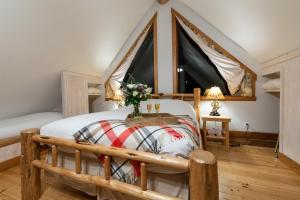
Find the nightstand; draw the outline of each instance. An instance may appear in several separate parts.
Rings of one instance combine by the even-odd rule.
[[[229,151],[229,123],[231,122],[231,118],[224,116],[204,116],[202,117],[203,125],[203,130],[204,142],[204,146],[206,146],[206,144],[209,139],[216,140],[221,140],[223,141],[226,148],[226,151]],[[221,122],[222,124],[222,134],[219,136],[212,136],[208,135],[207,125],[207,121],[217,122]]]

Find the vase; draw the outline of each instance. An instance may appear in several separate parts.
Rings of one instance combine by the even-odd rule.
[[[137,118],[142,116],[142,113],[140,111],[140,104],[134,104],[133,107],[132,116],[133,118]]]

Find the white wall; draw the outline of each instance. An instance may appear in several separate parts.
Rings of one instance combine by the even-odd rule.
[[[43,0],[0,0],[0,120],[29,113],[45,111],[60,110],[61,105],[60,74],[61,70],[69,70],[77,72],[86,73],[100,76],[103,73],[128,37],[138,22],[153,3],[153,0]]]
[[[300,164],[300,131],[299,127],[300,111],[300,58],[299,54],[297,57],[289,60],[282,63],[278,64],[281,68],[281,77],[282,81],[281,94],[281,102],[280,110],[281,108],[280,116],[281,114],[280,135],[280,152],[292,159]]]
[[[151,7],[145,16],[140,22],[134,32],[130,35],[129,39],[125,44],[110,66],[109,70],[105,72],[104,81],[110,75],[116,65],[124,55],[126,51],[131,45],[136,38],[138,34],[149,20],[156,10],[158,13],[158,86],[159,92],[168,93],[172,93],[173,89],[172,80],[172,51],[171,8],[175,9],[227,50],[257,73],[258,77],[256,89],[257,101],[253,102],[224,102],[222,108],[220,109],[221,113],[232,117],[231,130],[244,130],[244,122],[248,122],[250,125],[250,131],[277,133],[279,132],[279,99],[271,95],[264,92],[261,86],[265,79],[260,76],[260,64],[250,57],[248,53],[206,21],[191,9],[179,1],[175,0],[171,0],[168,4],[161,6],[156,3]],[[202,102],[201,110],[203,114],[208,114],[210,111],[210,102]],[[108,107],[103,104],[98,106],[99,109],[104,109],[113,108],[112,104],[108,103]]]

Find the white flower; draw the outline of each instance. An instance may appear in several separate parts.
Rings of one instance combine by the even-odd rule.
[[[137,91],[133,91],[132,95],[135,97],[136,96],[139,94]]]
[[[152,88],[150,87],[145,90],[147,94],[151,94],[152,90]]]
[[[132,89],[133,89],[134,85],[135,84],[129,84],[128,83],[127,88]]]

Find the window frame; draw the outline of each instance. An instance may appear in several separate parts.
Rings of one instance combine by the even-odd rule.
[[[127,51],[125,55],[121,60],[117,66],[111,74],[107,80],[105,84],[105,96],[106,94],[105,100],[107,101],[111,100],[113,101],[117,101],[117,99],[107,97],[107,87],[109,87],[108,81],[109,81],[112,75],[113,74],[117,71],[126,60],[127,58],[135,47],[139,39],[148,28],[153,31],[153,39],[154,59],[153,63],[154,71],[154,94],[151,95],[156,96],[158,95],[158,54],[157,35],[157,11],[147,24],[143,30],[139,35],[128,51]]]
[[[177,73],[178,67],[178,35],[177,18],[181,19],[192,31],[198,35],[201,35],[201,37],[205,38],[209,45],[214,47],[218,52],[220,52],[227,57],[239,63],[242,69],[251,74],[252,78],[252,95],[251,97],[241,96],[225,95],[223,100],[226,101],[256,101],[256,86],[257,74],[251,70],[251,69],[241,62],[227,51],[218,44],[208,36],[201,31],[200,29],[190,22],[184,17],[174,9],[172,7],[171,11],[172,15],[172,50],[173,72],[173,92],[172,97],[177,97],[188,100],[192,98],[194,94],[190,93],[178,93],[178,71]],[[211,100],[210,98],[203,96],[201,96],[201,100]]]

